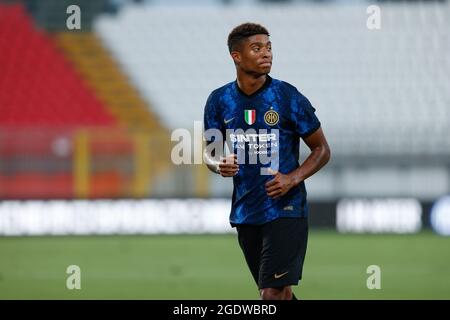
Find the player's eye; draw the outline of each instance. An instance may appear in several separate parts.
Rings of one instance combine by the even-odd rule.
[[[256,52],[260,51],[260,48],[259,47],[255,47],[252,49]]]

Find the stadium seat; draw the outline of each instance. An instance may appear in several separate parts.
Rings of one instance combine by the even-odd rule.
[[[68,125],[72,126],[93,125],[107,126],[116,124],[116,120],[83,81],[83,80],[55,47],[51,39],[43,32],[34,27],[31,19],[21,5],[0,5],[0,60],[5,67],[0,78],[0,125],[18,126],[41,125]]]
[[[206,98],[211,91],[235,78],[234,68],[227,51],[226,40],[231,28],[244,21],[253,20],[266,25],[271,32],[275,57],[271,75],[292,83],[311,100],[327,132],[333,133],[328,136],[335,159],[353,153],[369,157],[373,155],[395,155],[403,153],[409,155],[431,154],[443,145],[447,145],[450,137],[449,78],[450,71],[448,38],[450,6],[448,2],[431,2],[407,5],[388,3],[382,3],[381,30],[367,30],[367,4],[344,5],[332,3],[322,6],[309,3],[277,7],[256,6],[194,7],[177,8],[140,4],[127,6],[116,16],[104,15],[94,21],[94,29],[122,66],[168,128],[192,128],[194,120],[201,121]],[[425,144],[423,133],[432,131],[440,127],[440,135]]]

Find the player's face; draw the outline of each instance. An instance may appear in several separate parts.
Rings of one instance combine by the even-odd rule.
[[[240,60],[238,64],[241,69],[245,72],[259,75],[264,74],[268,74],[271,70],[273,54],[272,53],[271,43],[268,36],[263,34],[258,35],[254,35],[250,37],[243,43],[239,56]]]

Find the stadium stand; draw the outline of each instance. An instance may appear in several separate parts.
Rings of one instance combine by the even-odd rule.
[[[337,2],[316,3],[297,1],[287,5],[253,3],[249,6],[225,5],[219,1],[205,1],[212,5],[170,5],[170,1],[116,1],[111,14],[104,13],[111,1],[75,1],[82,7],[83,31],[67,31],[65,22],[69,0],[22,1],[38,26],[46,30],[38,29],[20,6],[0,5],[0,55],[2,59],[0,81],[0,197],[14,198],[20,189],[24,198],[27,185],[19,174],[33,174],[36,182],[44,172],[48,179],[64,181],[66,187],[48,191],[49,197],[63,197],[227,196],[231,191],[230,181],[208,174],[203,166],[174,166],[170,160],[170,131],[177,128],[192,129],[194,120],[201,122],[206,98],[212,90],[235,78],[235,71],[227,51],[226,38],[231,28],[244,21],[255,21],[266,25],[271,32],[275,56],[272,76],[293,83],[308,97],[316,108],[333,151],[332,162],[309,183],[312,196],[321,199],[333,199],[354,194],[362,196],[395,196],[410,195],[431,199],[450,189],[450,94],[447,88],[450,81],[450,50],[448,38],[450,7],[448,1],[401,3],[379,2],[382,11],[380,31],[367,29],[367,3],[352,2],[345,5]],[[114,132],[89,131],[86,126],[112,126]],[[66,130],[74,125],[85,130],[74,137]],[[303,144],[301,158],[309,153]],[[122,142],[122,135],[128,135],[124,149]],[[28,128],[39,123],[41,130]],[[17,178],[16,187],[7,185]],[[64,128],[57,132],[56,124]]]
[[[56,49],[51,40],[45,33],[35,29],[32,22],[21,5],[1,5],[0,10],[0,61],[2,61],[2,67],[0,103],[1,107],[0,120],[0,125],[114,125],[116,120],[96,97],[73,68]]]
[[[201,120],[206,98],[210,91],[235,78],[234,69],[226,47],[226,38],[232,27],[244,21],[252,20],[266,25],[271,32],[275,56],[272,76],[287,80],[297,86],[316,105],[333,149],[334,163],[360,157],[378,162],[384,159],[396,159],[411,161],[410,157],[439,159],[448,163],[450,151],[450,95],[447,87],[450,75],[450,50],[448,38],[449,21],[444,18],[450,14],[448,2],[429,2],[412,5],[382,3],[382,26],[380,30],[367,30],[366,3],[338,6],[332,3],[325,5],[308,4],[284,6],[231,6],[179,7],[144,5],[127,6],[115,16],[105,15],[94,21],[94,29],[129,75],[131,79],[147,99],[153,101],[153,106],[161,119],[169,128],[192,127],[193,120]]]
[[[167,132],[152,115],[136,91],[130,86],[118,67],[92,33],[57,33],[53,35],[36,27],[33,20],[22,4],[0,4],[0,59],[1,63],[0,96],[0,198],[94,198],[139,197],[146,196],[151,188],[151,180],[167,167],[167,160],[147,152],[150,142],[161,152],[169,153],[167,144],[161,143],[168,140]]]
[[[128,80],[121,71],[119,67],[103,47],[101,41],[93,34],[89,32],[76,33],[72,32],[61,32],[56,34],[56,41],[59,47],[71,61],[84,78],[95,91],[102,102],[103,100],[111,113],[125,126],[132,128],[140,128],[160,132],[164,131],[146,103],[141,98],[136,90],[129,84]]]

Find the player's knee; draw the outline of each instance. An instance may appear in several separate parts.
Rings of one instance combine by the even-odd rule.
[[[282,300],[286,299],[286,291],[288,287],[281,287],[279,288],[267,288],[261,289],[261,299],[264,300]]]

